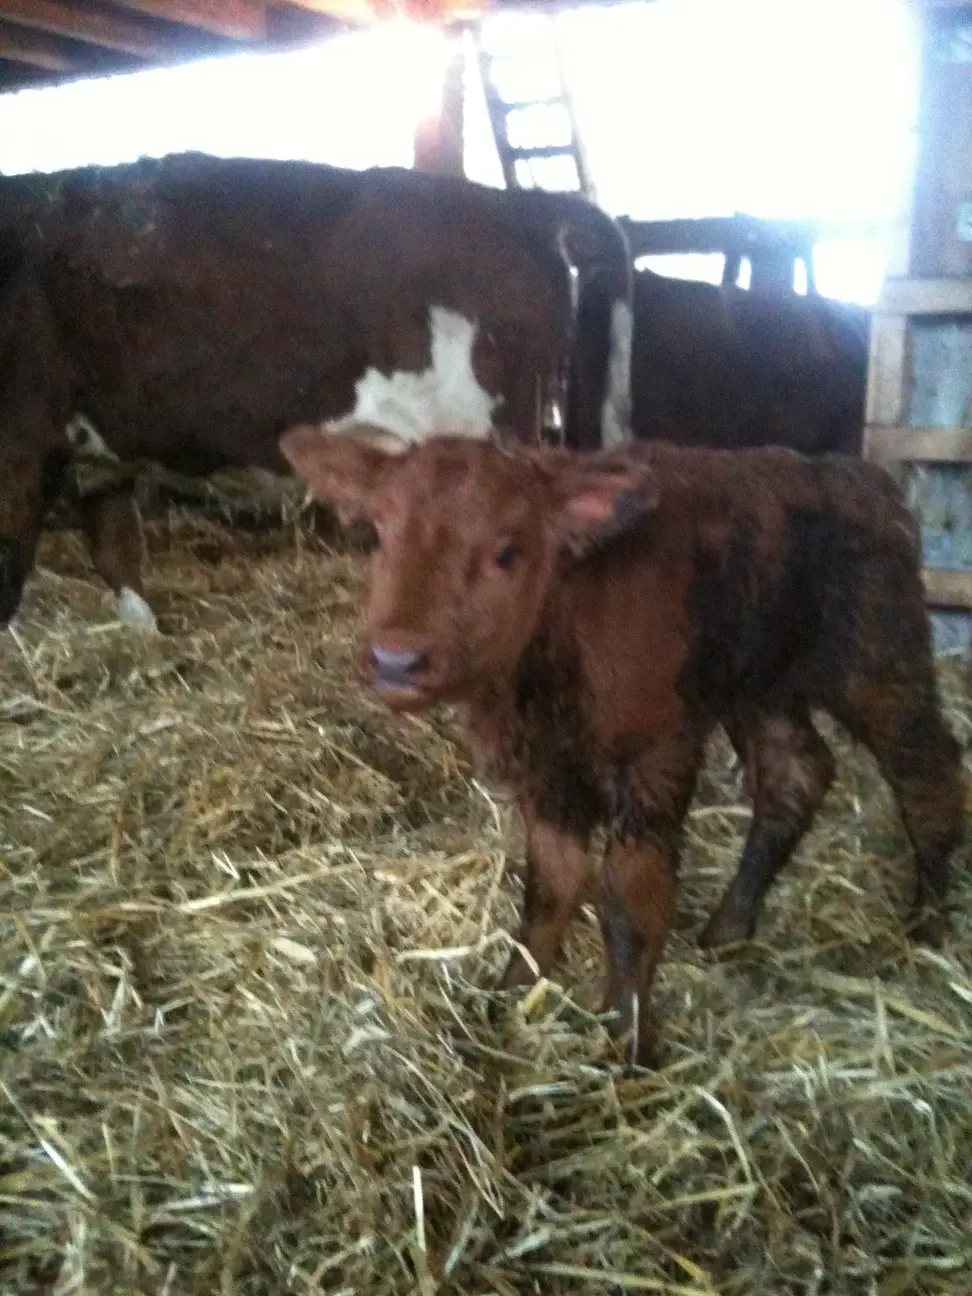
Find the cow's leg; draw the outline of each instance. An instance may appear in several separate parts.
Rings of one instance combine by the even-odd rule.
[[[916,883],[910,932],[914,940],[934,946],[940,944],[952,927],[947,908],[951,856],[962,836],[965,796],[962,779],[960,747],[944,723],[940,710],[931,658],[925,663],[911,663],[906,677],[880,679],[872,676],[849,692],[841,717],[853,736],[870,749],[894,794],[915,857]]]
[[[599,882],[598,908],[608,962],[604,1009],[618,1014],[612,1029],[620,1036],[631,1035],[632,1061],[647,1066],[655,1038],[649,1012],[651,987],[675,916],[678,854],[682,823],[694,790],[702,743],[682,738],[666,743],[656,742],[639,762],[618,779],[611,838]]]
[[[115,593],[119,616],[122,621],[148,629],[156,629],[155,617],[144,597],[142,572],[145,555],[140,516],[129,479],[101,487],[86,494],[75,480],[74,493],[95,570]],[[76,473],[88,465],[111,474],[122,475],[120,462],[88,417],[77,412],[66,424],[65,437],[76,454],[82,456],[75,461]]]
[[[529,953],[541,975],[545,975],[550,971],[573,913],[584,894],[592,869],[589,851],[589,831],[556,827],[549,819],[538,817],[531,806],[523,808],[527,826],[526,876],[521,924],[517,940]],[[519,949],[513,953],[500,984],[504,990],[531,983],[537,974]]]
[[[705,949],[752,938],[766,892],[806,832],[831,783],[835,768],[833,753],[813,725],[807,710],[801,705],[778,712],[758,711],[726,725],[733,745],[745,763],[748,788],[754,804],[752,820],[740,864],[735,875],[699,940]]]
[[[80,499],[79,506],[83,527],[88,540],[95,570],[115,593],[120,620],[147,629],[156,629],[155,617],[144,596],[143,567],[145,556],[144,538],[137,505],[130,489],[124,488],[100,493]]]

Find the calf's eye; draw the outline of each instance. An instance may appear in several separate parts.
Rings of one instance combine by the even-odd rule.
[[[496,558],[496,563],[499,568],[505,571],[511,571],[520,555],[520,552],[516,546],[512,544],[506,544],[497,551]]]

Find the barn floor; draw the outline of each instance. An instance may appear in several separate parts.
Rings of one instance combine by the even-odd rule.
[[[625,1079],[596,1017],[601,943],[591,914],[575,925],[561,979],[515,1003],[488,993],[505,957],[518,899],[519,831],[509,805],[475,781],[444,720],[391,719],[347,679],[362,584],[361,562],[294,528],[259,535],[176,513],[150,524],[151,592],[165,634],[147,639],[120,627],[73,534],[48,537],[15,634],[0,642],[0,1292],[222,1294],[665,1293],[689,1296],[972,1294],[972,883],[962,857],[960,936],[942,956],[916,951],[903,939],[900,916],[909,873],[902,835],[869,758],[841,746],[841,776],[804,851],[771,898],[759,944],[720,959],[701,954],[693,940],[735,863],[747,817],[726,749],[717,747],[689,823],[679,924],[657,987],[664,1024],[663,1069]],[[960,672],[943,669],[943,685],[956,734],[972,741],[972,697]]]

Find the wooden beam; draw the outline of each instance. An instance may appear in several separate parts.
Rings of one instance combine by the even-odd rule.
[[[465,46],[461,35],[451,37],[442,82],[442,90],[437,111],[420,121],[416,129],[413,168],[430,174],[460,177],[464,176],[464,94]]]
[[[0,58],[55,73],[70,72],[78,66],[77,60],[71,57],[64,45],[56,39],[44,34],[0,22]]]
[[[921,428],[906,426],[881,426],[869,425],[867,429],[867,458],[878,463],[900,462],[951,463],[972,463],[972,429],[958,428]]]
[[[381,0],[374,4],[371,0],[291,0],[299,7],[346,23],[360,25],[371,25],[378,21],[381,14],[375,11],[386,7]],[[390,8],[386,16],[392,17],[393,13]]]
[[[488,0],[289,0],[294,4],[342,22],[363,25],[371,25],[387,19],[404,17],[414,21],[436,23],[461,27],[473,19],[484,16],[492,7]]]
[[[55,85],[64,80],[65,74],[52,72],[24,63],[0,57],[0,96],[27,89],[42,88]]]
[[[897,315],[961,315],[972,314],[972,279],[958,278],[938,279],[888,279],[874,308],[878,312]]]
[[[622,216],[619,221],[627,236],[634,256],[691,252],[738,252],[746,256],[753,246],[780,245],[800,251],[822,241],[871,238],[880,233],[883,226],[877,221],[808,221],[763,219],[738,214],[728,217],[670,219],[666,221],[642,221]]]
[[[907,371],[908,345],[907,319],[902,316],[873,315],[871,324],[866,399],[866,422],[870,425],[898,426],[905,419],[905,375]],[[869,443],[865,435],[865,457],[869,455]]]
[[[2,0],[2,17],[7,22],[85,43],[110,49],[145,59],[156,59],[167,51],[164,43],[147,25],[126,17],[82,11],[61,0]]]
[[[133,11],[172,22],[202,29],[234,40],[259,42],[265,39],[267,34],[266,5],[262,0],[113,0],[116,4]]]
[[[931,569],[925,568],[923,574],[927,601],[930,606],[945,609],[972,611],[972,571],[955,571],[943,569]]]

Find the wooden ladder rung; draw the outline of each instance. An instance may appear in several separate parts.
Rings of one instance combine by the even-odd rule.
[[[564,156],[576,159],[573,147],[569,144],[564,145],[553,145],[522,147],[507,146],[510,156],[515,160],[528,160]]]

